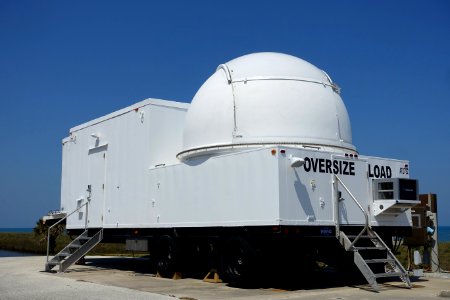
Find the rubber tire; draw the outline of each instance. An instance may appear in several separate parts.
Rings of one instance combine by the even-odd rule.
[[[172,278],[177,270],[179,262],[178,263],[179,257],[179,253],[178,246],[176,242],[172,237],[168,235],[164,235],[159,238],[156,251],[156,267],[157,271],[161,277],[166,278]]]
[[[257,272],[256,271],[257,254],[255,250],[245,238],[241,237],[232,237],[226,240],[221,250],[220,273],[225,281],[233,285],[244,285],[249,283]]]
[[[184,276],[184,272],[190,277],[203,279],[206,274],[212,269],[218,269],[218,266],[214,262],[214,254],[213,249],[212,242],[209,243],[205,241],[198,240],[196,241],[186,242],[179,246],[182,250],[182,256],[181,261],[184,263],[180,266],[182,270]]]

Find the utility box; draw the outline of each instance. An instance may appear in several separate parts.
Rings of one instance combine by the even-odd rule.
[[[129,251],[148,251],[148,240],[146,239],[127,239],[126,242],[126,250]]]
[[[434,228],[432,229],[436,230],[433,219],[435,219],[431,216],[437,212],[437,199],[435,194],[420,194],[419,197],[420,202],[415,206],[411,208],[412,228],[412,232],[411,236],[405,237],[403,244],[407,246],[417,247],[424,246],[428,246],[430,241],[429,235],[427,233],[427,227]]]
[[[374,215],[376,216],[382,213],[397,215],[406,211],[418,203],[418,187],[417,180],[404,178],[387,178],[385,179],[373,179],[373,186],[374,208]]]
[[[403,244],[409,246],[425,246],[427,242],[426,225],[426,207],[419,204],[411,209],[412,225],[412,229],[411,236],[404,238]]]

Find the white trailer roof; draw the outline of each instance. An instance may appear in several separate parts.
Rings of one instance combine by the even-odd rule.
[[[114,112],[109,114],[95,119],[85,123],[81,124],[70,129],[69,134],[77,131],[94,125],[116,117],[124,114],[130,111],[149,105],[161,106],[166,107],[180,109],[188,109],[191,103],[187,103],[165,100],[149,98],[144,100],[127,107]]]

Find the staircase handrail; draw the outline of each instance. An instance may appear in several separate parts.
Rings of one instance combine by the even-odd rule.
[[[343,186],[346,191],[351,197],[356,204],[363,213],[365,218],[365,224],[363,229],[362,230],[350,244],[351,249],[354,245],[364,233],[365,232],[367,231],[370,226],[369,225],[369,221],[368,214],[364,209],[360,203],[356,198],[350,191],[348,188],[339,177],[335,174],[334,173],[334,178]],[[337,224],[339,227],[339,199],[337,199],[336,204],[337,202],[336,208],[337,206]]]
[[[60,223],[76,212],[78,211],[85,206],[86,206],[85,225],[85,229],[87,228],[88,212],[88,205],[89,201],[86,201],[86,202],[78,207],[70,213],[68,214],[57,222],[49,227],[48,229],[47,240],[47,263],[49,260],[49,256],[50,238],[50,232],[52,228]]]

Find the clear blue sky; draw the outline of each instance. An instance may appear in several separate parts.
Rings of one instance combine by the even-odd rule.
[[[197,89],[214,71],[218,65],[239,56],[253,52],[272,51],[287,53],[300,57],[325,70],[342,88],[342,94],[352,121],[354,143],[361,154],[410,160],[411,176],[420,180],[420,192],[438,193],[440,224],[450,226],[450,1],[150,1],[0,1],[0,227],[33,227],[38,218],[50,210],[59,208],[61,160],[61,141],[71,127],[150,97],[190,102]]]

